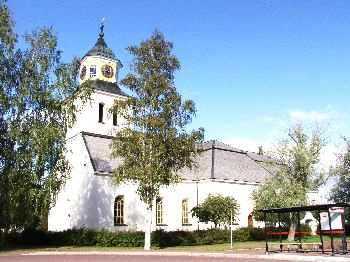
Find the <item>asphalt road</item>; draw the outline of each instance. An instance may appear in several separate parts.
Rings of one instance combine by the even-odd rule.
[[[180,262],[184,261],[189,262],[196,262],[200,261],[207,262],[228,261],[247,262],[251,261],[255,262],[262,261],[269,261],[265,260],[248,258],[216,257],[194,256],[185,256],[181,255],[177,256],[153,255],[32,255],[10,254],[0,255],[0,261],[3,262],[69,262],[111,262],[145,262],[152,261],[159,262],[163,261],[170,262]],[[276,261],[286,261],[284,260],[273,260]]]

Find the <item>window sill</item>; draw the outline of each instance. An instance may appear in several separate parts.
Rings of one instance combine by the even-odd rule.
[[[156,226],[169,226],[166,224],[156,224]]]
[[[100,124],[106,124],[103,122],[97,122]]]
[[[182,224],[182,226],[192,226],[192,224]]]
[[[129,226],[126,224],[114,224],[114,226],[119,226],[117,227],[122,226]]]

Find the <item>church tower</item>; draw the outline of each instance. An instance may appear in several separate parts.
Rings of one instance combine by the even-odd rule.
[[[87,52],[81,61],[79,78],[79,85],[88,80],[93,81],[94,89],[91,104],[87,103],[84,108],[78,112],[76,125],[72,129],[68,131],[67,138],[69,138],[83,131],[96,134],[105,135],[111,135],[113,129],[117,130],[121,128],[124,122],[119,116],[110,114],[108,110],[112,107],[115,100],[123,100],[127,98],[127,95],[122,92],[117,83],[119,70],[122,66],[121,62],[116,57],[112,50],[107,45],[104,39],[104,27],[103,22],[100,28],[99,38],[91,50]],[[78,102],[76,108],[80,108]]]

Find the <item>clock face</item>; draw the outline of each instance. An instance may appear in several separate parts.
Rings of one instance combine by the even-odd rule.
[[[81,80],[83,80],[85,78],[86,74],[86,66],[83,66],[81,70],[80,75]]]
[[[101,69],[103,76],[107,78],[111,78],[113,75],[113,68],[109,65],[103,65]]]

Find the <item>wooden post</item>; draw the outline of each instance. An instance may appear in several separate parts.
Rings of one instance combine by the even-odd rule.
[[[267,235],[267,231],[266,222],[267,224],[266,219],[266,213],[264,213],[264,217],[265,227],[265,238],[266,250],[265,248],[266,252],[264,253],[268,254],[268,248]]]
[[[300,213],[301,212],[297,211],[297,218],[298,222],[297,220],[298,232],[299,236],[300,250],[302,250],[301,239],[300,223]]]
[[[281,232],[282,234],[281,230],[282,232],[281,228],[280,217],[280,213],[278,213],[278,217],[279,231],[279,236],[280,248],[280,252],[282,252],[282,237]]]
[[[344,209],[344,213],[341,213],[342,227],[343,234],[342,235],[342,240],[343,254],[348,254],[347,245],[346,237],[345,226],[345,207]]]
[[[323,237],[321,224],[320,215],[320,210],[318,210],[318,216],[319,230],[320,234],[321,246],[322,252],[324,255],[324,248]]]
[[[331,243],[332,252],[332,256],[334,256],[334,247],[333,236],[332,232],[331,219],[329,208],[328,207],[327,213],[328,211],[329,227],[330,231]]]
[[[231,250],[233,247],[233,239],[232,224],[232,211],[231,209],[230,216],[230,242]]]

